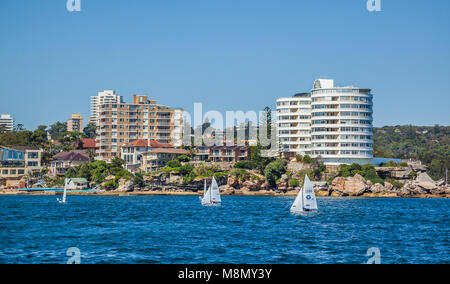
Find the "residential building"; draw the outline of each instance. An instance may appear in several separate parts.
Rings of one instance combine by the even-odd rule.
[[[309,93],[301,93],[289,98],[281,98],[277,100],[277,126],[279,143],[282,150],[288,158],[293,157],[298,154],[301,155],[311,155],[311,97]]]
[[[320,79],[315,81],[313,89],[311,90],[312,110],[311,125],[311,151],[313,157],[319,157],[328,164],[365,163],[373,159],[373,96],[370,89],[362,88],[358,88],[353,86],[341,87],[336,87],[333,80],[326,80]]]
[[[6,181],[6,186],[12,185],[11,183],[17,183],[20,179],[26,175],[32,174],[36,172],[40,172],[42,168],[41,156],[43,151],[41,149],[33,147],[14,146],[12,147],[0,147],[0,178]]]
[[[145,172],[150,173],[158,170],[166,166],[167,162],[171,161],[182,155],[187,155],[188,151],[182,149],[170,148],[154,148],[147,152],[143,153],[142,159],[142,165],[141,170]]]
[[[9,131],[13,131],[14,125],[14,120],[12,116],[8,114],[1,114],[0,117],[0,130]]]
[[[133,95],[133,104],[122,103],[118,104],[114,103],[108,103],[100,105],[99,121],[98,128],[97,140],[99,140],[98,159],[108,161],[119,155],[121,146],[139,139],[153,140],[159,143],[168,144],[179,138],[182,134],[182,110],[176,110],[172,109],[167,106],[157,104],[156,101],[149,100],[147,96],[143,96]],[[178,145],[182,141],[176,141]]]
[[[91,99],[91,115],[89,119],[89,123],[92,123],[98,126],[99,114],[100,112],[99,107],[103,104],[118,104],[123,103],[123,98],[117,94],[116,94],[114,90],[104,90],[103,92],[99,92],[97,96],[92,96]]]
[[[194,160],[197,161],[201,161],[224,162],[237,162],[241,161],[248,160],[250,156],[250,152],[249,147],[245,146],[213,146],[211,147],[204,146],[200,147],[196,147],[196,150]]]
[[[82,114],[72,114],[72,116],[67,122],[67,131],[70,132],[83,132],[84,128],[83,127],[83,116],[80,115]]]
[[[68,190],[78,190],[89,189],[89,183],[87,179],[83,178],[70,178],[68,182],[67,189]]]
[[[335,164],[366,163],[371,161],[373,157],[373,96],[370,89],[354,87],[354,86],[340,87],[334,86],[334,80],[324,79],[319,79],[314,82],[314,86],[310,93],[303,93],[290,98],[282,98],[277,100],[278,131],[280,148],[290,158],[297,154],[304,155],[309,155],[314,158],[318,158],[327,164]]]
[[[90,158],[88,153],[84,150],[72,150],[72,151],[57,153],[53,158],[50,165],[49,174],[51,176],[63,176],[69,168],[78,166],[82,164],[90,162]]]
[[[142,168],[143,159],[142,157],[144,153],[156,148],[173,148],[173,145],[160,143],[156,141],[147,139],[139,139],[132,142],[121,145],[121,151],[120,156],[125,162],[125,169],[133,172],[140,171],[141,166]]]

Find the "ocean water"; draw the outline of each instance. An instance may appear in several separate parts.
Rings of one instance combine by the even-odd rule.
[[[295,197],[223,197],[223,207],[203,208],[196,196],[156,196],[134,197],[68,196],[68,204],[57,204],[55,196],[1,196],[0,201],[0,263],[66,263],[70,257],[66,255],[68,249],[74,247],[79,249],[81,263],[230,263],[234,264],[299,263],[365,263],[372,257],[366,255],[369,248],[379,249],[381,263],[450,263],[450,200],[436,199],[373,199],[319,198],[318,202],[321,213],[313,218],[296,217],[289,214],[289,208]]]

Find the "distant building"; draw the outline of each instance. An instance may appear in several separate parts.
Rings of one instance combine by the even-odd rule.
[[[123,102],[123,98],[117,94],[116,94],[114,90],[104,90],[103,92],[99,92],[97,96],[92,96],[91,99],[91,115],[89,118],[89,123],[95,124],[98,128],[99,124],[99,119],[100,109],[99,109],[102,104],[119,104]]]
[[[32,147],[15,146],[11,147],[0,147],[0,178],[7,181],[5,185],[8,186],[15,184],[24,176],[35,172],[39,172],[43,169],[41,159],[42,154],[42,150],[38,148]]]
[[[200,147],[196,147],[194,161],[201,161],[224,162],[237,162],[247,160],[249,160],[250,154],[249,147],[245,146],[215,146],[211,147],[204,146]]]
[[[142,154],[142,163],[141,170],[145,172],[150,173],[158,170],[165,167],[168,162],[173,160],[182,155],[187,155],[188,151],[182,149],[168,148],[154,148],[149,151]]]
[[[72,132],[83,132],[83,116],[80,115],[82,114],[72,114],[72,116],[67,122],[67,131]]]
[[[319,79],[314,82],[314,86],[310,93],[299,94],[291,98],[282,98],[277,100],[278,133],[280,149],[284,152],[285,156],[292,157],[298,154],[303,155],[309,155],[314,158],[318,158],[326,164],[335,164],[366,163],[371,161],[373,157],[373,96],[370,89],[349,86],[343,87],[335,87],[334,80],[324,79]]]
[[[64,176],[68,169],[74,167],[78,166],[82,164],[90,162],[90,158],[88,153],[84,150],[71,150],[73,151],[63,152],[56,154],[51,162],[49,171],[49,175],[54,176]]]
[[[0,131],[2,128],[6,131],[13,131],[14,125],[14,120],[12,116],[8,114],[1,114],[0,117]]]

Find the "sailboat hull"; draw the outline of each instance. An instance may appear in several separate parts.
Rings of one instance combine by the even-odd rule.
[[[211,202],[204,202],[202,199],[202,205],[206,207],[217,207],[222,205],[220,201],[220,204],[219,202],[215,202],[209,203]]]
[[[318,215],[319,213],[319,211],[318,210],[308,211],[301,211],[291,210],[291,214],[298,216],[308,217],[312,217]]]

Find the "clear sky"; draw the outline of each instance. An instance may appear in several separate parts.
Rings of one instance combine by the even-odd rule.
[[[370,13],[366,8],[366,0],[134,0],[81,0],[82,11],[69,13],[66,9],[66,0],[0,0],[0,113],[11,113],[17,122],[30,129],[68,119],[72,113],[81,113],[88,118],[90,97],[103,89],[114,89],[130,103],[132,94],[147,94],[160,103],[192,111],[194,102],[203,102],[205,110],[252,110],[259,111],[268,105],[274,108],[276,98],[310,90],[316,77],[335,78],[337,85],[352,85],[373,89],[375,126],[406,124],[423,125],[450,125],[450,0],[381,0],[383,11]]]

